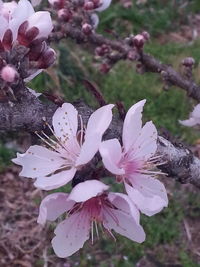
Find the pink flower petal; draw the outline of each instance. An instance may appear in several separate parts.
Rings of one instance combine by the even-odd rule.
[[[142,124],[142,115],[143,107],[146,101],[147,100],[142,100],[137,103],[130,108],[127,113],[124,121],[122,138],[124,147],[126,152],[130,149],[132,145],[135,141],[139,134],[141,130]]]
[[[104,210],[104,215],[105,219],[103,223],[104,227],[108,229],[109,230],[113,229],[118,233],[136,242],[141,243],[145,240],[145,233],[142,227],[135,221],[133,217],[129,216],[125,213],[121,211],[116,209],[116,210],[110,208],[106,208],[108,209]]]
[[[40,224],[44,225],[46,222],[46,220],[53,221],[54,221],[62,214],[67,211],[71,209],[75,203],[74,201],[70,200],[68,200],[68,194],[64,193],[54,193],[45,197],[42,201],[40,205],[39,214],[37,221]]]
[[[139,224],[140,218],[140,214],[138,210],[135,205],[127,195],[120,193],[112,193],[112,192],[108,194],[108,198],[112,204],[120,210],[125,213],[129,216],[133,217],[137,224]]]
[[[93,13],[90,18],[91,18],[91,21],[94,29],[96,29],[99,23],[99,18],[97,14]]]
[[[109,187],[103,183],[97,180],[87,180],[87,181],[80,183],[75,186],[71,192],[69,196],[69,199],[73,200],[76,202],[82,202],[86,201],[91,198],[101,194],[105,191],[108,190]]]
[[[138,159],[147,160],[152,157],[155,153],[157,149],[157,131],[155,125],[150,121],[143,126],[143,127],[136,141],[134,142],[133,147],[133,153],[132,151],[129,155],[129,158],[133,160],[134,159]]]
[[[103,135],[105,131],[106,131],[110,124],[112,119],[112,108],[115,106],[112,104],[108,104],[110,105],[106,105],[98,109],[94,112],[93,112],[88,121],[86,130],[85,135],[85,139],[89,138],[89,137],[94,135],[94,133],[101,133],[101,135]]]
[[[71,168],[71,169],[64,171],[62,171],[56,174],[50,175],[52,176],[44,177],[38,177],[34,184],[36,187],[45,190],[50,190],[58,188],[65,185],[72,180],[76,172],[76,170],[75,168]]]
[[[78,113],[77,111],[72,104],[68,103],[64,103],[61,107],[57,109],[53,116],[53,120],[52,122],[55,133],[58,138],[61,138],[62,142],[65,142],[66,140],[66,136],[67,138],[74,137],[72,138],[76,137],[78,126]]]
[[[0,7],[0,15],[1,15],[9,21],[12,17],[12,15],[14,11],[17,7],[17,3],[14,1],[10,1],[12,2],[1,2]]]
[[[89,239],[90,221],[90,217],[86,214],[82,212],[80,212],[72,215],[68,218],[62,222],[56,227],[55,232],[56,236],[52,239],[52,244],[54,251],[58,257],[64,258],[70,256],[81,248],[82,248],[85,242],[85,241]]]
[[[47,38],[48,36],[51,32],[53,28],[52,19],[51,21],[50,13],[46,11],[40,11],[31,15],[28,19],[28,27],[29,29],[33,27],[37,27],[39,30],[39,35],[38,33],[37,38],[41,38],[42,37]]]
[[[78,156],[76,160],[75,167],[79,167],[79,166],[87,164],[94,156],[97,152],[101,143],[102,135],[101,135],[98,133],[95,134],[86,140],[85,141],[82,146],[80,151],[80,155]]]
[[[168,200],[166,190],[163,184],[158,180],[146,175],[142,175],[138,174],[138,177],[134,176],[134,177],[131,182],[133,186],[131,186],[126,183],[125,182],[125,187],[128,194],[131,199],[136,205],[141,212],[149,216],[151,216],[159,212],[165,207],[167,207],[168,203]]]
[[[26,82],[29,82],[43,71],[44,70],[40,69],[36,71],[32,74],[23,80]]]
[[[34,13],[35,13],[33,8],[31,4],[28,0],[20,0],[17,7],[14,11],[12,15],[12,18],[9,23],[9,27],[11,30],[13,34],[13,40],[16,40],[18,32],[18,29],[21,24],[27,20],[29,16],[30,16]]]
[[[179,120],[179,123],[185,126],[189,127],[193,127],[197,125],[198,124],[200,124],[200,118],[199,121],[192,117],[187,120]]]
[[[22,166],[22,171],[20,172],[20,176],[34,178],[48,175],[55,171],[65,164],[65,160],[57,153],[50,150],[46,148],[41,146],[35,145],[36,146],[32,146],[23,154],[21,154],[17,153],[17,158],[12,160],[15,163]]]
[[[198,123],[200,126],[200,104],[199,104],[195,106],[194,109],[190,115],[190,118],[187,120],[182,120],[184,121],[179,120],[180,123],[185,126],[190,127],[196,126]]]
[[[101,3],[102,3],[100,7],[95,9],[95,11],[99,11],[99,12],[103,11],[109,7],[111,3],[112,0],[102,0]]]
[[[193,113],[192,111],[192,115],[195,119],[196,118],[200,119],[200,104],[197,104],[194,108]]]
[[[121,146],[118,140],[116,139],[111,139],[101,143],[99,150],[102,158],[103,163],[106,169],[110,171],[112,173],[117,175],[121,175],[125,174],[125,171],[121,168],[118,167],[118,164],[122,157],[122,151]]]
[[[82,147],[81,146],[81,151],[76,163],[76,166],[82,165],[88,163],[94,156],[98,150],[101,142],[102,137],[105,131],[106,131],[110,124],[112,119],[112,109],[115,105],[109,104],[98,109],[91,115],[88,121],[88,122],[85,134],[85,140]]]

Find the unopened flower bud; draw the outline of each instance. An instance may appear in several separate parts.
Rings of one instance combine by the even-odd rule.
[[[47,68],[55,62],[56,56],[55,51],[53,49],[49,48],[47,50],[43,52],[41,56],[38,60],[38,65],[37,67],[41,69],[45,69]]]
[[[97,7],[101,6],[101,1],[99,0],[94,0],[92,1],[94,5],[94,8],[99,8]]]
[[[14,82],[17,77],[18,77],[18,73],[15,69],[14,67],[7,65],[6,66],[2,68],[0,75],[3,80],[10,83]]]
[[[89,1],[84,4],[84,9],[88,11],[91,10],[93,10],[95,7],[93,2],[91,1]]]
[[[109,72],[111,68],[111,66],[110,66],[106,63],[104,63],[100,65],[100,72],[105,73],[105,74]]]
[[[82,26],[82,32],[86,35],[87,35],[91,34],[92,30],[92,26],[90,24],[86,23],[85,22]]]
[[[132,61],[137,60],[137,55],[136,51],[132,50],[128,52],[127,58]]]
[[[96,55],[101,56],[103,56],[109,53],[110,51],[110,47],[108,45],[104,44],[101,46],[96,48],[95,51]]]
[[[192,57],[188,57],[182,60],[182,64],[187,67],[192,67],[195,63],[195,61]]]
[[[48,0],[48,2],[49,2],[52,7],[53,5],[53,8],[58,9],[62,9],[64,6],[64,0]]]
[[[148,32],[144,31],[141,33],[145,40],[148,41],[150,38],[150,34]]]
[[[132,43],[132,38],[128,37],[127,36],[124,40],[126,44],[131,45]]]
[[[67,22],[71,19],[72,15],[71,11],[65,8],[66,9],[62,8],[64,9],[60,9],[58,12],[58,16],[60,20],[61,19],[63,21]]]
[[[133,43],[136,47],[141,48],[142,48],[145,42],[145,39],[143,35],[141,34],[136,35],[133,39]]]
[[[97,47],[95,50],[95,54],[98,56],[103,56],[104,55],[103,51],[101,47]]]

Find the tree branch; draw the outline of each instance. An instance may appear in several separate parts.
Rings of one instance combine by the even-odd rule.
[[[20,97],[18,95],[18,101],[12,104],[6,103],[0,103],[0,132],[6,132],[10,131],[15,132],[24,130],[30,132],[40,131],[44,129],[45,125],[43,121],[47,121],[51,125],[53,115],[58,106],[56,104],[49,102],[44,103],[36,97],[25,88],[24,89],[24,95]],[[163,171],[180,182],[183,183],[190,183],[200,188],[200,160],[192,154],[190,150],[179,144],[173,144],[165,138],[160,136],[158,140],[158,145],[157,154],[161,156],[160,161],[166,163],[158,167]],[[123,122],[115,115],[109,128],[104,135],[104,139],[117,138],[121,139],[122,128]],[[81,101],[73,103],[82,117],[84,124],[87,124],[88,119],[93,110]]]
[[[187,79],[180,73],[176,71],[170,66],[166,64],[162,64],[159,60],[150,55],[143,53],[142,49],[137,47],[132,43],[129,42],[124,39],[118,40],[118,41],[107,38],[102,35],[93,32],[89,35],[85,35],[80,29],[74,27],[69,23],[64,25],[62,29],[62,33],[58,32],[54,32],[51,37],[50,40],[58,41],[59,40],[67,37],[77,41],[77,43],[88,43],[94,46],[94,47],[98,47],[103,45],[107,45],[111,48],[111,52],[105,56],[111,65],[112,65],[121,60],[130,60],[140,62],[142,65],[144,70],[150,72],[161,74],[162,78],[171,85],[178,87],[186,91],[190,97],[200,102],[200,86],[195,83],[192,79]]]

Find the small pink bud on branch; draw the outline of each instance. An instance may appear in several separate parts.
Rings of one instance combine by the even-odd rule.
[[[0,73],[1,78],[6,82],[11,83],[15,81],[18,77],[19,76],[18,73],[14,67],[7,65],[4,67],[3,67]]]

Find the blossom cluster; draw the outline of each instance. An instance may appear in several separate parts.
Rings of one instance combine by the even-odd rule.
[[[5,3],[0,0],[0,25],[1,23],[0,32],[0,81],[1,89],[8,88],[11,84],[15,84],[20,79],[30,80],[44,69],[50,66],[55,60],[55,51],[48,46],[46,41],[53,28],[52,19],[51,21],[50,13],[46,11],[41,11],[35,12],[31,4],[28,0],[21,0],[17,3],[14,1]]]
[[[53,128],[49,127],[52,137],[43,132],[37,134],[46,146],[33,145],[23,154],[17,154],[17,158],[13,159],[14,163],[22,166],[21,176],[33,179],[35,187],[45,190],[57,189],[72,181],[72,189],[69,194],[59,192],[47,195],[42,201],[39,210],[38,223],[44,225],[47,221],[54,221],[64,213],[67,217],[57,225],[52,243],[56,255],[63,258],[71,255],[81,248],[90,237],[94,241],[94,231],[99,238],[99,228],[113,236],[112,230],[136,242],[141,243],[145,240],[145,233],[140,223],[140,212],[146,215],[151,216],[159,212],[168,205],[167,193],[164,186],[157,178],[156,163],[158,158],[155,154],[157,147],[157,130],[152,122],[147,122],[142,128],[142,111],[146,100],[142,100],[131,107],[127,113],[124,121],[122,135],[122,142],[116,138],[105,140],[105,132],[109,127],[112,120],[112,110],[115,105],[109,104],[96,110],[90,117],[86,126],[81,116],[73,105],[69,103],[65,103],[55,111],[52,121]],[[92,177],[83,174],[86,168],[92,172],[91,166],[96,162],[108,171],[111,177],[115,177],[115,181],[123,185],[124,193],[110,192],[104,176],[100,177],[93,173]],[[76,174],[83,175],[80,181]]]

